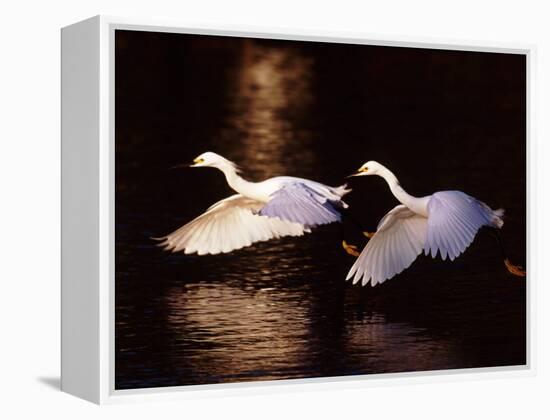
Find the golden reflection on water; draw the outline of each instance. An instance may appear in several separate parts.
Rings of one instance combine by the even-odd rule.
[[[271,286],[265,277],[260,287],[247,287],[246,283],[231,279],[220,278],[218,282],[188,284],[170,289],[166,297],[166,305],[168,310],[167,325],[171,330],[177,350],[171,354],[173,365],[185,364],[193,381],[197,383],[284,379],[318,376],[323,373],[323,359],[327,362],[327,374],[333,374],[331,369],[340,365],[341,351],[345,354],[347,369],[335,370],[336,374],[351,370],[358,374],[407,371],[413,365],[415,370],[441,369],[450,366],[457,357],[457,350],[452,341],[444,338],[422,337],[424,329],[402,322],[389,322],[382,313],[374,312],[360,321],[341,314],[346,319],[344,331],[331,331],[328,337],[319,336],[312,312],[315,301],[310,298],[312,287],[306,286],[294,289],[277,282]],[[316,348],[323,343],[327,348]],[[333,349],[340,349],[336,356]],[[415,359],[411,365],[411,356]]]
[[[315,167],[315,158],[314,147],[311,131],[303,127],[304,120],[311,111],[313,96],[311,82],[313,59],[304,55],[299,49],[289,47],[279,48],[267,47],[263,44],[257,44],[253,39],[244,40],[240,61],[236,69],[230,73],[230,109],[226,121],[227,125],[238,132],[236,136],[232,133],[220,137],[220,149],[232,151],[232,155],[246,169],[259,179],[280,175],[293,175],[307,168]],[[300,119],[300,125],[294,121],[296,117]]]
[[[183,352],[187,362],[192,361],[192,369],[197,378],[213,377],[230,381],[245,377],[261,376],[263,380],[279,378],[278,372],[287,372],[287,377],[292,377],[292,370],[304,364],[302,359],[307,353],[307,337],[309,320],[307,305],[285,299],[285,294],[275,288],[266,287],[253,290],[247,290],[227,284],[192,284],[170,290],[166,301],[169,309],[168,324],[173,330],[176,340],[183,342],[194,342],[193,348]]]
[[[411,370],[411,355],[414,355],[414,369],[419,371],[426,370],[441,369],[452,365],[452,361],[457,358],[457,347],[450,339],[427,337],[421,339],[425,329],[416,327],[408,323],[402,322],[389,322],[382,313],[375,312],[371,315],[362,320],[348,323],[344,348],[345,352],[352,357],[357,358],[363,366],[372,366],[373,370],[399,372]]]
[[[199,283],[190,283],[168,289],[164,299],[168,310],[167,325],[176,341],[176,350],[173,354],[175,365],[185,364],[193,373],[193,379],[200,382],[232,381],[244,378],[257,378],[268,379],[300,377],[301,368],[308,362],[304,359],[309,353],[308,337],[310,333],[311,288],[309,284],[296,285],[291,282],[305,269],[315,270],[314,261],[307,257],[301,257],[295,243],[287,242],[270,246],[260,246],[252,252],[243,252],[239,258],[227,258],[222,265],[214,265]]]

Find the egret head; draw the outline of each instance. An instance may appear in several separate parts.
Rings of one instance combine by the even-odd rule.
[[[217,154],[213,152],[205,152],[195,158],[190,166],[191,167],[212,167],[220,169],[231,167],[237,169],[236,165],[232,162]]]
[[[379,163],[375,161],[369,161],[365,163],[357,170],[358,171],[350,176],[352,176],[379,175],[382,173],[385,168],[384,166]]]
[[[227,160],[221,156],[213,152],[205,152],[198,156],[193,160],[193,164],[189,165],[192,167],[215,167]]]

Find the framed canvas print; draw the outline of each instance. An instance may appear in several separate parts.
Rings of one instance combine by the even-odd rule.
[[[270,386],[307,387],[314,383],[402,381],[409,377],[459,373],[470,376],[531,373],[529,239],[529,123],[531,47],[439,43],[349,35],[214,28],[191,29],[174,25],[99,16],[62,29],[62,389],[97,403],[167,395],[263,388]]]

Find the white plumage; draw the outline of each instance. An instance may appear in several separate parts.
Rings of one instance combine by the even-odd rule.
[[[375,233],[363,250],[350,270],[346,279],[353,279],[354,284],[360,281],[364,285],[370,282],[372,286],[381,283],[408,268],[422,251],[434,257],[439,253],[442,259],[454,260],[470,245],[479,229],[483,226],[501,228],[503,224],[502,217],[504,213],[503,209],[493,210],[484,203],[460,191],[441,191],[429,196],[419,198],[411,196],[403,190],[394,174],[382,165],[373,161],[369,161],[361,167],[355,176],[370,175],[378,175],[385,179],[394,195],[401,203],[385,215],[380,222]],[[505,264],[511,272],[515,269],[522,271],[505,260]]]
[[[198,253],[199,255],[225,253],[248,246],[256,242],[287,236],[300,236],[310,231],[302,225],[274,218],[259,215],[258,212],[263,205],[258,201],[236,194],[213,205],[203,214],[165,237],[162,245],[174,252],[182,251],[187,254]]]
[[[411,265],[422,250],[425,244],[427,225],[423,216],[418,215],[402,205],[398,205],[383,218],[379,224],[375,235],[371,238],[351,269],[347,279],[354,277],[353,282],[354,284],[361,280],[363,285],[367,284],[370,279],[372,286],[392,277]]]
[[[306,179],[291,177],[275,177],[258,183],[246,181],[238,175],[238,170],[235,164],[212,152],[206,152],[195,159],[193,167],[215,167],[223,172],[230,187],[239,193],[214,204],[204,213],[170,234],[158,239],[162,241],[160,245],[173,252],[196,253],[200,255],[226,253],[248,246],[256,242],[287,236],[300,236],[311,231],[314,226],[340,221],[340,210],[348,206],[340,199],[349,191],[345,186],[331,187]]]

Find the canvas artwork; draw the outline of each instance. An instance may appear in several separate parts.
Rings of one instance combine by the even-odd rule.
[[[201,35],[118,29],[114,33],[114,258],[114,390],[313,378],[351,377],[375,374],[518,366],[527,365],[526,288],[526,56],[522,54]]]

